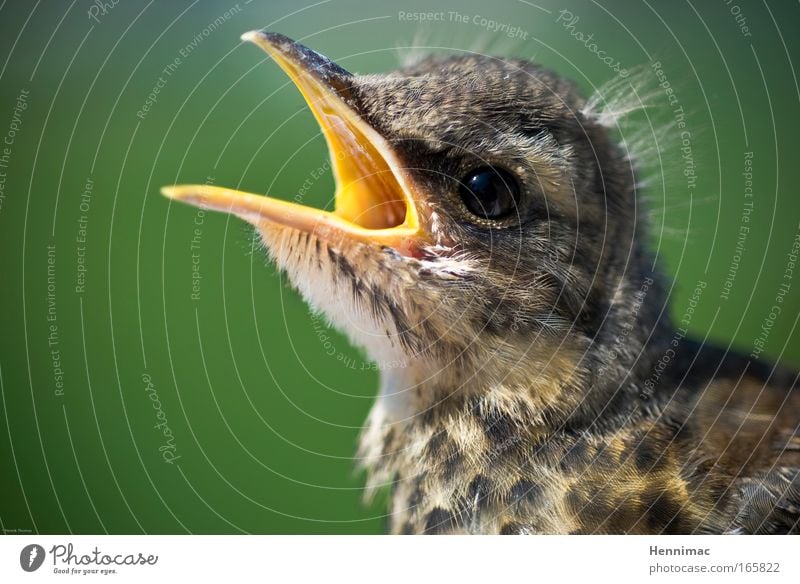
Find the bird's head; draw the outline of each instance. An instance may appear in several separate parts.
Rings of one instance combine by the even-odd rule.
[[[283,68],[304,95],[328,143],[336,185],[334,210],[329,212],[270,197],[216,187],[187,185],[164,188],[168,198],[235,215],[256,226],[266,249],[316,311],[321,311],[381,366],[415,370],[411,385],[445,374],[453,384],[484,373],[491,383],[513,377],[531,354],[542,355],[544,346],[582,352],[600,328],[638,251],[632,167],[598,122],[581,111],[586,104],[569,81],[526,61],[473,55],[433,57],[384,75],[353,75],[319,54],[281,35],[253,31],[242,37],[259,45]]]

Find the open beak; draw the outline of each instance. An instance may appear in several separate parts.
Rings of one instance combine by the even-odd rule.
[[[243,34],[242,39],[257,44],[269,54],[289,76],[300,90],[319,123],[328,144],[336,186],[334,211],[330,212],[279,199],[206,185],[179,185],[162,188],[162,193],[167,197],[207,209],[231,213],[262,229],[282,225],[313,233],[331,243],[347,238],[389,246],[406,253],[416,248],[422,234],[412,183],[408,178],[387,141],[358,114],[351,90],[352,75],[325,57],[282,35],[255,31]]]

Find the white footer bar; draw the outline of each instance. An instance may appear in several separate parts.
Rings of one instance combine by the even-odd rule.
[[[651,582],[800,582],[800,539],[792,537],[746,536],[556,536],[498,537],[442,536],[434,537],[356,536],[9,536],[0,537],[0,582],[70,581],[147,582],[172,582],[187,578],[236,581],[285,581],[363,583],[453,581],[457,578],[485,582],[570,582],[613,578],[614,584]]]

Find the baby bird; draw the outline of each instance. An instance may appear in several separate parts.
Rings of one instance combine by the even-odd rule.
[[[384,75],[353,75],[321,55],[277,33],[251,32],[242,37],[262,47],[298,86],[319,123],[329,146],[336,185],[335,210],[328,212],[269,197],[210,186],[181,185],[162,189],[172,199],[237,216],[255,226],[267,252],[314,309],[323,313],[374,361],[381,372],[381,388],[361,438],[360,459],[367,471],[367,493],[391,484],[390,532],[397,533],[562,534],[573,533],[797,533],[800,516],[800,401],[794,372],[690,340],[666,318],[664,277],[652,272],[653,259],[646,246],[646,225],[637,214],[635,166],[568,80],[528,61],[475,55],[435,56]]]

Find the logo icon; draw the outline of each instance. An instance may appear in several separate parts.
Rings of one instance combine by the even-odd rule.
[[[41,567],[45,559],[45,551],[43,547],[37,544],[30,544],[23,548],[20,554],[20,564],[23,570],[27,572],[32,572]]]

